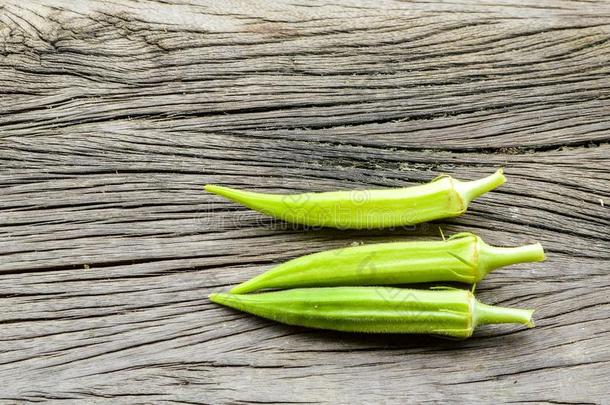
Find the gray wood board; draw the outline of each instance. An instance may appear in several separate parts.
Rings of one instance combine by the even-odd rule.
[[[610,219],[610,3],[605,1],[347,1],[77,1],[8,1],[0,5],[0,403],[23,403],[50,400],[59,403],[402,403],[425,402],[602,403],[607,400],[610,377],[609,297]],[[483,326],[471,340],[450,341],[429,337],[342,334],[280,325],[212,304],[205,298],[298,255],[358,243],[439,238],[439,227],[447,235],[469,229],[495,245],[517,245],[540,240],[547,250],[548,261],[499,269],[477,286],[481,301],[536,309],[536,328]],[[395,187],[423,183],[442,173],[469,180],[488,174],[504,166],[509,182],[474,202],[463,217],[410,227],[371,231],[308,230],[275,221],[203,191],[202,185],[212,183],[271,192],[290,192]]]

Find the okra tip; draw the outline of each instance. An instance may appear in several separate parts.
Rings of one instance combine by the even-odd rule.
[[[205,191],[215,194],[223,195],[221,194],[224,192],[226,192],[231,189],[228,188],[212,184],[205,184],[204,187]]]
[[[228,303],[231,299],[231,294],[221,293],[212,293],[208,295],[208,299],[213,302],[217,304],[226,305],[228,305]]]
[[[244,282],[232,288],[230,291],[231,294],[243,294],[251,292],[256,290],[257,288],[255,280],[251,280]]]
[[[229,187],[220,186],[211,184],[208,184],[203,187],[206,191],[223,197],[249,207],[254,208],[251,203],[251,199],[256,193],[234,189]]]

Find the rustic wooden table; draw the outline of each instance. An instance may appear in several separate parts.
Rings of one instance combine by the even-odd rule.
[[[30,1],[4,0],[0,6],[0,392],[1,403],[29,403],[47,399],[59,403],[412,403],[419,402],[608,403],[610,372],[610,234],[610,1],[333,1]],[[536,329],[508,326],[484,327],[469,341],[448,341],[429,337],[352,335],[283,326],[209,303],[207,293],[224,290],[281,262],[302,254],[364,242],[439,238],[439,227],[445,234],[473,230],[493,244],[515,245],[540,240],[548,252],[548,261],[497,270],[477,287],[484,302],[536,308]],[[506,169],[508,184],[476,201],[462,218],[409,228],[379,231],[304,230],[281,224],[203,191],[202,184],[211,183],[276,192],[395,187],[428,181],[442,172],[473,180],[502,166]]]

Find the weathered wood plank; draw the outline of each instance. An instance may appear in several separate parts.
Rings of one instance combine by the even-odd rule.
[[[608,318],[610,194],[610,3],[604,1],[384,2],[341,1],[335,2],[109,2],[48,0],[24,3],[10,0],[0,5],[0,378],[0,402],[226,403],[255,402],[319,403],[494,402],[604,403],[608,396],[610,345]],[[205,297],[298,255],[358,243],[439,237],[439,226],[446,234],[471,229],[496,245],[542,241],[548,253],[547,262],[498,270],[477,287],[484,302],[536,308],[536,329],[485,327],[468,341],[456,342],[424,337],[350,335],[282,326],[210,304]],[[203,192],[202,185],[210,182],[277,192],[399,186],[426,181],[443,172],[467,179],[481,176],[503,165],[510,182],[475,202],[466,216],[437,223],[382,231],[308,230],[277,222]]]

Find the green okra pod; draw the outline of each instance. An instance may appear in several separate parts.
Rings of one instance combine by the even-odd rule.
[[[461,233],[454,235],[445,241],[419,241],[373,244],[325,251],[304,256],[285,262],[260,275],[233,288],[231,293],[240,294],[270,288],[279,289],[301,287],[376,285],[404,284],[443,281],[452,282],[475,283],[482,279],[487,273],[499,267],[518,263],[544,260],[545,256],[542,247],[539,243],[510,248],[489,246],[479,237],[471,233]]]
[[[433,334],[457,338],[466,338],[471,336],[476,326],[485,324],[506,323],[516,323],[533,326],[531,310],[508,308],[488,305],[478,302],[470,291],[453,289],[445,290],[417,290],[386,287],[327,287],[323,288],[305,288],[244,295],[225,293],[211,294],[209,298],[214,302],[282,323],[324,329],[352,332],[381,333],[406,333]]]
[[[205,190],[220,195],[270,216],[289,222],[313,226],[324,226],[355,229],[378,228],[416,224],[437,219],[458,216],[465,212],[470,202],[479,196],[499,186],[506,181],[501,169],[489,176],[475,181],[460,181],[448,176],[441,176],[429,183],[412,187],[376,190],[361,190],[298,194],[290,195],[268,194],[245,191],[214,185],[206,185]]]

